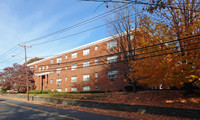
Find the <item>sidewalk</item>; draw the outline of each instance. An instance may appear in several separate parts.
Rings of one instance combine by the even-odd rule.
[[[37,101],[51,103],[69,105],[78,106],[91,108],[95,108],[107,110],[123,111],[130,112],[146,114],[156,115],[160,115],[176,117],[183,118],[196,119],[200,119],[200,109],[185,109],[181,108],[165,107],[150,106],[144,105],[129,105],[125,104],[109,103],[93,102],[89,101],[73,100],[66,100],[62,99],[48,98],[31,96],[30,99],[32,101]],[[11,97],[23,99],[26,99],[26,96],[18,95],[14,95],[6,94],[2,96],[9,97]]]

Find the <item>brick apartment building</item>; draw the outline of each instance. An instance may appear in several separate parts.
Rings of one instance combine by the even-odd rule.
[[[70,50],[69,50],[51,57],[46,58],[29,64],[28,65],[34,72],[34,78],[35,82],[36,90],[55,90],[64,92],[81,91],[96,91],[94,90],[103,91],[108,91],[106,90],[117,91],[122,90],[127,83],[123,77],[123,72],[120,67],[118,60],[118,55],[114,54],[113,49],[118,46],[117,40],[114,40],[112,36],[81,46]]]

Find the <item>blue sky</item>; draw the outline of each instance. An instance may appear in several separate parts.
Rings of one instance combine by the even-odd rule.
[[[107,11],[106,5],[101,5],[95,12],[95,9],[102,3],[90,2],[85,2],[78,0],[1,0],[0,3],[0,65],[0,69],[10,66],[14,63],[18,63],[22,64],[24,61],[22,57],[24,57],[23,47],[16,46],[13,51],[9,52],[4,55],[3,54],[16,45],[20,43],[34,39],[48,34],[70,26],[100,14]],[[80,34],[75,36],[52,42],[46,44],[36,45],[31,48],[27,48],[27,53],[28,59],[35,57],[40,57],[52,55],[86,44],[106,37],[110,36],[105,26],[100,28]],[[88,24],[87,24],[51,37],[33,42],[27,43],[27,45],[31,45],[66,36],[85,30],[95,27],[102,24],[106,24],[106,17],[104,17]],[[12,55],[17,55],[16,57],[12,57]]]

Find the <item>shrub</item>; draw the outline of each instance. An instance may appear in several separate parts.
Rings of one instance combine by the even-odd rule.
[[[111,92],[111,90],[107,90],[106,92]]]
[[[133,87],[131,86],[126,86],[124,87],[127,93],[128,92],[132,92],[133,91]]]
[[[31,94],[42,94],[42,90],[33,90],[28,92]]]
[[[123,90],[121,89],[119,89],[119,92],[123,92]]]
[[[1,92],[4,93],[6,93],[8,89],[4,88],[1,88]]]
[[[65,92],[66,93],[72,94],[71,93],[73,94],[84,93],[105,93],[105,91],[77,91],[73,92]]]
[[[28,92],[31,94],[52,94],[55,93],[50,90],[33,90]]]

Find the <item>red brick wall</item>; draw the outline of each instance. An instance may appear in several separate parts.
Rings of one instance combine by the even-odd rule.
[[[46,90],[47,88],[47,80],[48,80],[48,90],[54,89],[53,90],[60,89],[64,92],[66,87],[69,91],[71,91],[71,87],[77,87],[77,91],[83,91],[83,87],[86,86],[90,86],[90,90],[96,90],[96,87],[98,87],[98,90],[104,90],[104,91],[108,90],[115,91],[119,91],[120,89],[124,89],[124,87],[127,83],[128,82],[124,81],[123,75],[123,70],[120,69],[119,64],[121,63],[115,63],[111,65],[110,64],[100,65],[98,64],[101,64],[100,61],[103,61],[107,63],[107,56],[105,57],[97,58],[98,62],[99,63],[95,64],[95,58],[92,57],[96,57],[101,56],[111,53],[110,52],[107,48],[107,42],[103,42],[82,49],[65,54],[63,54],[60,56],[49,59],[42,62],[38,63],[32,65],[34,68],[35,75],[34,76],[35,81],[37,84],[36,90],[41,90],[42,82],[42,76],[36,76],[36,74],[38,74],[46,72],[50,72],[50,74],[48,74],[48,78],[46,74],[43,82],[44,90]],[[112,80],[108,78],[108,71],[110,70],[118,70],[118,77]],[[88,81],[83,81],[83,75],[85,74],[89,74],[90,76],[90,80]],[[83,66],[83,62],[87,62],[85,61],[90,61],[90,67],[86,68],[82,68]],[[90,51],[89,55],[83,56],[83,49],[88,49],[89,47]],[[73,64],[77,64],[78,69],[76,70],[71,71],[71,65]],[[71,77],[73,76],[77,76],[77,81],[78,82],[74,83],[71,82]],[[62,79],[62,83],[59,87],[56,83],[56,79],[60,79],[58,78]],[[71,58],[71,54],[75,52],[77,52],[77,58],[73,59]],[[56,72],[56,68],[59,68],[62,67],[62,72],[58,75]],[[58,57],[62,57],[62,63],[58,65],[57,62],[57,58],[60,58]],[[95,73],[97,72],[98,74],[98,78],[95,78]],[[98,50],[95,51],[95,46],[98,46]],[[45,65],[45,71],[42,70],[43,65],[44,67]],[[50,80],[54,80],[52,84],[51,85]],[[69,69],[65,70],[65,66],[69,67],[67,68]],[[39,67],[41,67],[41,71],[40,73],[39,71]],[[65,57],[67,54],[68,58],[66,60]],[[53,58],[53,64],[50,63]],[[46,69],[47,64],[48,66],[48,70],[46,70]],[[51,73],[51,69],[53,69],[53,73]],[[37,68],[34,67],[37,64]],[[96,66],[91,67],[93,66],[92,65],[98,65]],[[67,78],[67,81],[65,81],[65,78]],[[89,59],[92,58],[94,59]],[[76,61],[79,60],[81,61]]]

